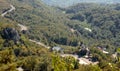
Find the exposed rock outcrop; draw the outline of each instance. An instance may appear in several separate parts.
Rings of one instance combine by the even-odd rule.
[[[2,29],[4,30],[1,32],[3,39],[9,40],[13,40],[16,44],[20,39],[20,36],[18,32],[18,31],[13,28],[4,28],[6,29]]]

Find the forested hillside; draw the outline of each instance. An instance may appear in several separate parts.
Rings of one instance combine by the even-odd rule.
[[[115,47],[113,46],[119,47],[119,25],[119,11],[118,9],[119,5],[107,5],[89,4],[79,4],[75,6],[70,7],[64,10],[64,9],[61,10],[54,7],[49,7],[43,4],[42,2],[29,0],[23,1],[22,0],[18,1],[16,0],[15,2],[11,1],[11,5],[12,4],[16,7],[16,11],[10,13],[5,16],[8,19],[13,20],[18,23],[28,26],[28,33],[25,34],[28,35],[30,39],[34,39],[38,41],[44,42],[47,45],[54,46],[58,44],[61,45],[75,46],[79,46],[79,41],[80,43],[82,42],[88,46],[94,45],[94,43],[99,44],[97,45],[102,45],[103,42],[104,46],[108,46],[111,48]],[[86,31],[85,28],[88,28],[92,30],[92,32]],[[74,29],[74,33],[73,31]],[[92,39],[92,43],[91,41]],[[67,13],[64,13],[65,12]]]
[[[89,38],[92,38],[96,40],[97,39],[99,41],[103,42],[105,45],[105,43],[114,45],[114,46],[118,47],[120,46],[119,43],[119,32],[120,34],[119,29],[120,31],[119,26],[120,16],[119,18],[120,13],[118,7],[119,7],[119,3],[118,5],[104,5],[88,4],[76,4],[78,5],[67,8],[66,12],[71,20],[75,20],[83,22],[86,22],[88,26],[89,25],[90,25],[90,29],[91,28],[93,32],[86,35],[85,36]],[[104,41],[102,41],[100,40],[102,40]],[[79,31],[79,28],[78,29]]]
[[[100,21],[103,20],[105,20],[106,21],[101,23],[108,23],[110,22],[109,19],[107,20],[103,19],[108,17],[110,16],[106,16],[110,14],[110,15],[115,17],[114,15],[118,16],[119,18],[119,11],[113,9],[112,11],[111,8],[113,7],[109,7],[105,5],[104,6],[87,4],[88,5],[81,4],[70,9],[68,8],[69,9],[65,12],[69,14],[69,12],[75,12],[75,14],[70,14],[74,16],[73,17],[69,16],[58,9],[53,8],[46,6],[42,3],[34,1],[32,2],[30,2],[26,0],[27,1],[14,1],[13,3],[16,7],[17,8],[15,12],[10,14],[6,15],[6,18],[13,19],[17,22],[21,24],[25,25],[29,27],[29,34],[26,35],[29,35],[29,38],[44,42],[47,45],[54,46],[57,44],[72,46],[77,46],[79,45],[78,42],[82,42],[86,44],[87,45],[92,44],[92,46],[94,42],[102,44],[102,42],[107,44],[105,46],[108,44],[112,44],[113,47],[114,45],[118,47],[119,46],[118,42],[114,42],[119,40],[114,36],[117,35],[118,35],[117,30],[113,29],[114,27],[111,28],[111,25],[107,26],[108,24],[107,25],[103,24],[103,26],[99,26]],[[84,28],[91,28],[93,32],[86,31]],[[72,20],[70,19],[75,19],[78,17],[78,19],[86,17],[85,18],[85,19],[78,21],[80,20]],[[76,30],[77,28],[77,31],[73,33],[71,30]],[[114,38],[118,40],[111,41],[111,39]],[[90,16],[86,16],[86,14],[90,14]],[[103,18],[101,17],[105,15],[106,17]],[[107,40],[105,39],[108,39],[112,42],[110,42]],[[19,4],[23,4],[23,5],[18,6]],[[102,12],[105,12],[105,14],[100,13]],[[99,16],[97,20],[97,17],[96,19],[97,15]],[[106,32],[108,32],[107,34],[103,34]],[[103,8],[102,7],[107,7],[106,8],[106,9]],[[95,21],[94,19],[93,14],[95,17]],[[26,3],[26,7],[24,4],[24,3]],[[100,7],[102,8],[98,9],[98,7]],[[105,31],[103,32],[102,30],[104,29]],[[79,17],[79,15],[83,15]],[[95,22],[99,22],[99,23],[95,23]],[[92,16],[93,18],[93,19],[91,18]],[[111,19],[110,19],[110,20],[114,21]],[[15,4],[17,3],[18,5]],[[77,10],[79,11],[75,11],[76,10]],[[108,11],[110,10],[111,12]],[[115,28],[117,29],[116,26]],[[95,40],[98,39],[97,41]],[[93,40],[92,42],[90,41]],[[113,14],[111,14],[112,12]],[[75,16],[76,14],[77,16]],[[107,22],[108,20],[109,22]],[[98,28],[97,26],[98,24]],[[108,30],[107,28],[108,26]],[[116,35],[115,33],[116,31]],[[114,10],[114,13],[113,12]],[[98,14],[97,13],[98,11]],[[83,13],[85,14],[82,14]],[[72,18],[69,18],[70,17]],[[92,40],[89,40],[90,39]]]
[[[0,70],[3,71],[19,71],[20,68],[24,70],[25,71],[119,71],[120,69],[119,64],[120,66],[120,48],[119,50],[120,44],[119,36],[120,32],[120,22],[120,5],[118,4],[110,4],[112,5],[103,4],[85,3],[87,4],[82,3],[72,6],[66,8],[54,7],[49,6],[44,4],[42,1],[38,0],[0,0]],[[83,60],[83,64],[81,64],[82,62]],[[49,48],[46,47],[48,46]]]
[[[59,12],[53,8],[46,6],[41,3],[36,3],[38,2],[31,4],[30,5],[31,1],[29,4],[29,2],[25,1],[14,1],[13,5],[15,5],[16,7],[16,11],[13,13],[9,13],[11,14],[6,15],[6,18],[10,19],[14,19],[17,22],[21,24],[25,25],[29,27],[29,34],[26,35],[29,35],[29,38],[39,40],[37,41],[41,41],[48,45],[54,46],[56,43],[59,44],[66,45],[70,45],[77,46],[77,41],[79,41],[79,39],[77,39],[77,36],[73,34],[70,30],[72,28],[70,28],[66,25],[70,23],[70,20],[66,18],[66,16],[60,12]],[[26,5],[27,5],[27,2],[29,6],[22,5],[18,6],[20,4],[24,3],[22,4],[26,3]],[[15,4],[17,3],[18,5]]]

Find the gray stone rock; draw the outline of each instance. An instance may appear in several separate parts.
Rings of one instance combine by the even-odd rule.
[[[16,42],[20,40],[20,37],[18,31],[13,28],[6,28],[4,29],[3,29],[2,33],[2,37],[7,40],[12,40],[16,43],[18,43]]]

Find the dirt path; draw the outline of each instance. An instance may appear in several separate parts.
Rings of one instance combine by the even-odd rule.
[[[89,59],[82,57],[79,58],[78,55],[68,54],[62,54],[59,56],[66,57],[70,56],[75,58],[75,59],[79,60],[79,64],[90,65],[88,64],[93,64],[93,65],[98,63],[99,62],[95,62],[89,61]]]
[[[6,11],[0,15],[3,17],[8,13],[9,13],[15,10],[16,8],[12,5],[10,5],[11,9]]]
[[[31,39],[29,39],[29,41],[35,43],[44,47],[48,49],[51,48],[42,43]],[[23,30],[27,31],[28,30],[27,26],[20,24],[17,25],[20,27],[20,31],[24,31]]]
[[[29,30],[28,29],[27,26],[21,25],[23,24],[19,24],[17,25],[21,28],[20,31],[26,30],[25,31]]]
[[[45,45],[45,44],[42,43],[31,39],[28,40],[32,42],[33,42],[46,48],[49,49],[50,47]]]

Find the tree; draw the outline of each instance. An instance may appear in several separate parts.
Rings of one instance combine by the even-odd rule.
[[[16,71],[16,65],[15,60],[15,56],[12,50],[10,49],[6,49],[2,51],[0,51],[0,70],[3,71]]]

